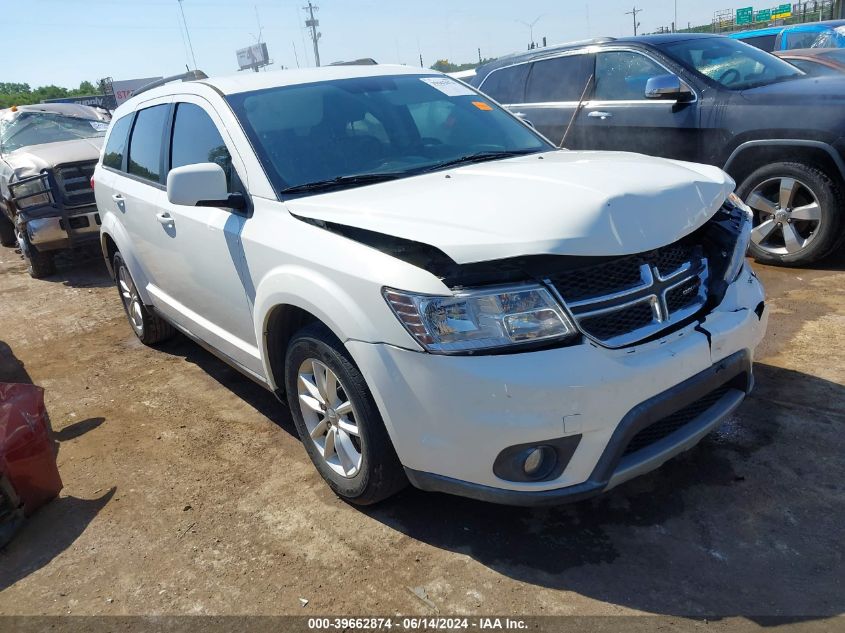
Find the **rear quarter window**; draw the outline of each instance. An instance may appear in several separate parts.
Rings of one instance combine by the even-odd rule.
[[[122,170],[124,154],[125,154],[128,137],[128,133],[131,125],[132,115],[127,115],[117,120],[113,125],[108,137],[104,154],[103,165],[117,170]]]

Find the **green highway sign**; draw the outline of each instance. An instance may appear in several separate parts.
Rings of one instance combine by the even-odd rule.
[[[771,9],[766,9],[764,10],[759,10],[756,15],[756,22],[767,22],[772,19],[771,14]]]
[[[753,11],[753,7],[744,7],[736,10],[736,16],[735,23],[738,25],[746,25],[752,23]]]
[[[788,18],[792,16],[792,4],[782,4],[775,8],[772,9],[772,18],[779,19]]]

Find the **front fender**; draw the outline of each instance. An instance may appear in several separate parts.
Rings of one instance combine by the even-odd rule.
[[[344,344],[351,340],[386,343],[399,347],[421,351],[420,347],[398,321],[383,299],[379,285],[362,283],[351,292],[345,287],[317,270],[297,265],[284,265],[273,269],[264,277],[256,290],[254,309],[256,340],[260,342],[262,363],[266,375],[272,380],[273,373],[270,366],[268,344],[268,325],[273,309],[283,305],[299,308],[311,314],[325,324]],[[273,384],[274,389],[280,386]]]

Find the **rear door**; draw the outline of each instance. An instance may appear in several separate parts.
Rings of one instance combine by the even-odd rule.
[[[593,69],[593,55],[582,51],[574,51],[550,58],[538,60],[531,63],[527,76],[523,102],[509,106],[514,113],[531,121],[536,128],[555,144],[559,144],[584,92]],[[579,148],[587,146],[580,136],[575,128],[567,140],[566,146],[570,148]]]
[[[649,78],[674,73],[661,63],[639,50],[601,50],[596,54],[595,69],[595,83],[592,98],[577,118],[578,137],[588,149],[631,151],[652,155],[691,160],[699,155],[699,110],[697,98],[689,102],[680,102],[673,99],[659,100],[645,98],[646,84]]]
[[[122,159],[122,171],[116,171],[118,156],[110,157],[111,149],[107,146],[103,164],[108,167],[110,158],[113,164],[110,183],[104,182],[104,188],[112,192],[106,202],[120,219],[131,240],[131,253],[127,255],[140,270],[133,270],[133,277],[148,290],[159,283],[164,267],[156,251],[155,242],[159,226],[156,221],[157,210],[166,196],[163,175],[163,140],[171,108],[170,96],[146,102],[136,111],[125,148],[120,148],[125,155]],[[116,124],[112,136],[118,130]]]

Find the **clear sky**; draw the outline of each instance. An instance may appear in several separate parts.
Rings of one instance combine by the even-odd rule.
[[[631,35],[633,30],[631,10],[635,0],[452,0],[315,0],[320,7],[320,50],[323,63],[369,56],[380,62],[418,65],[421,53],[426,67],[443,57],[459,64],[477,59],[479,46],[484,57],[491,57],[527,48],[530,30],[523,24],[541,16],[534,28],[535,41],[546,35],[550,44],[591,37]],[[0,24],[3,30],[3,61],[0,81],[28,82],[33,87],[50,83],[74,88],[83,80],[93,81],[106,76],[121,79],[176,74],[193,65],[186,43],[177,0],[0,0]],[[259,17],[274,68],[302,66],[314,65],[312,46],[304,25],[303,0],[182,0],[198,67],[212,76],[237,72],[235,50],[257,42]],[[678,20],[680,25],[708,23],[716,10],[750,5],[749,0],[677,0]],[[674,0],[636,0],[641,30],[649,32],[671,24],[674,10]],[[759,3],[760,9],[779,3]]]

